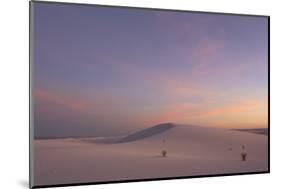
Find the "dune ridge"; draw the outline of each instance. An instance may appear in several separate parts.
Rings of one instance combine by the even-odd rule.
[[[122,138],[115,143],[123,143],[135,141],[140,140],[160,134],[175,127],[176,127],[176,125],[171,123],[162,123],[146,129],[141,130],[137,132],[130,134],[123,138]]]

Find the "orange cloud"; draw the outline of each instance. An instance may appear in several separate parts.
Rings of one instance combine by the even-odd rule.
[[[265,127],[267,124],[267,99],[263,99],[245,100],[238,102],[226,105],[222,105],[221,107],[209,107],[208,102],[204,102],[197,104],[179,104],[169,107],[165,110],[149,117],[150,118],[143,119],[143,123],[147,125],[156,124],[163,122],[173,122],[190,124],[206,126],[216,126],[232,128],[239,127],[244,127],[248,128],[253,127]]]
[[[240,101],[239,103],[227,105],[220,107],[212,109],[206,112],[205,113],[202,117],[206,117],[204,119],[209,121],[210,125],[225,127],[258,127],[263,126],[261,127],[267,126],[268,115],[267,114],[268,108],[267,101],[266,97],[261,99],[257,99]]]
[[[206,116],[218,116],[228,114],[245,113],[252,111],[256,111],[260,109],[261,108],[266,108],[265,105],[266,100],[250,100],[246,101],[243,101],[236,104],[232,104],[217,108],[211,110],[206,113]],[[263,109],[266,110],[267,112],[267,109]]]

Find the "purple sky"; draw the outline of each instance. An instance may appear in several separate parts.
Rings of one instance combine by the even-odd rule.
[[[35,117],[35,130],[36,136],[69,136],[86,135],[93,136],[117,134],[121,134],[163,122],[170,122],[229,128],[246,127],[267,127],[267,79],[268,75],[267,64],[268,34],[266,17],[255,17],[208,14],[105,7],[34,3],[34,79]]]

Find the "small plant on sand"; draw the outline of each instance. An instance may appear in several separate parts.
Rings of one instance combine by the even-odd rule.
[[[242,153],[241,154],[241,159],[242,161],[246,161],[247,155],[248,154],[244,152]]]
[[[162,157],[166,157],[167,153],[167,151],[166,150],[162,150],[161,155],[162,153]]]
[[[242,161],[246,161],[247,159],[247,153],[243,151],[245,151],[245,147],[246,146],[242,145],[242,149],[241,158]]]

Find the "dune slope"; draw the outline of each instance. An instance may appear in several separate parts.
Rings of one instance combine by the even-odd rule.
[[[175,127],[175,125],[171,123],[163,123],[143,130],[136,132],[118,140],[117,143],[122,143],[135,141],[144,139],[148,137],[151,137],[155,135],[160,134],[174,127]]]

